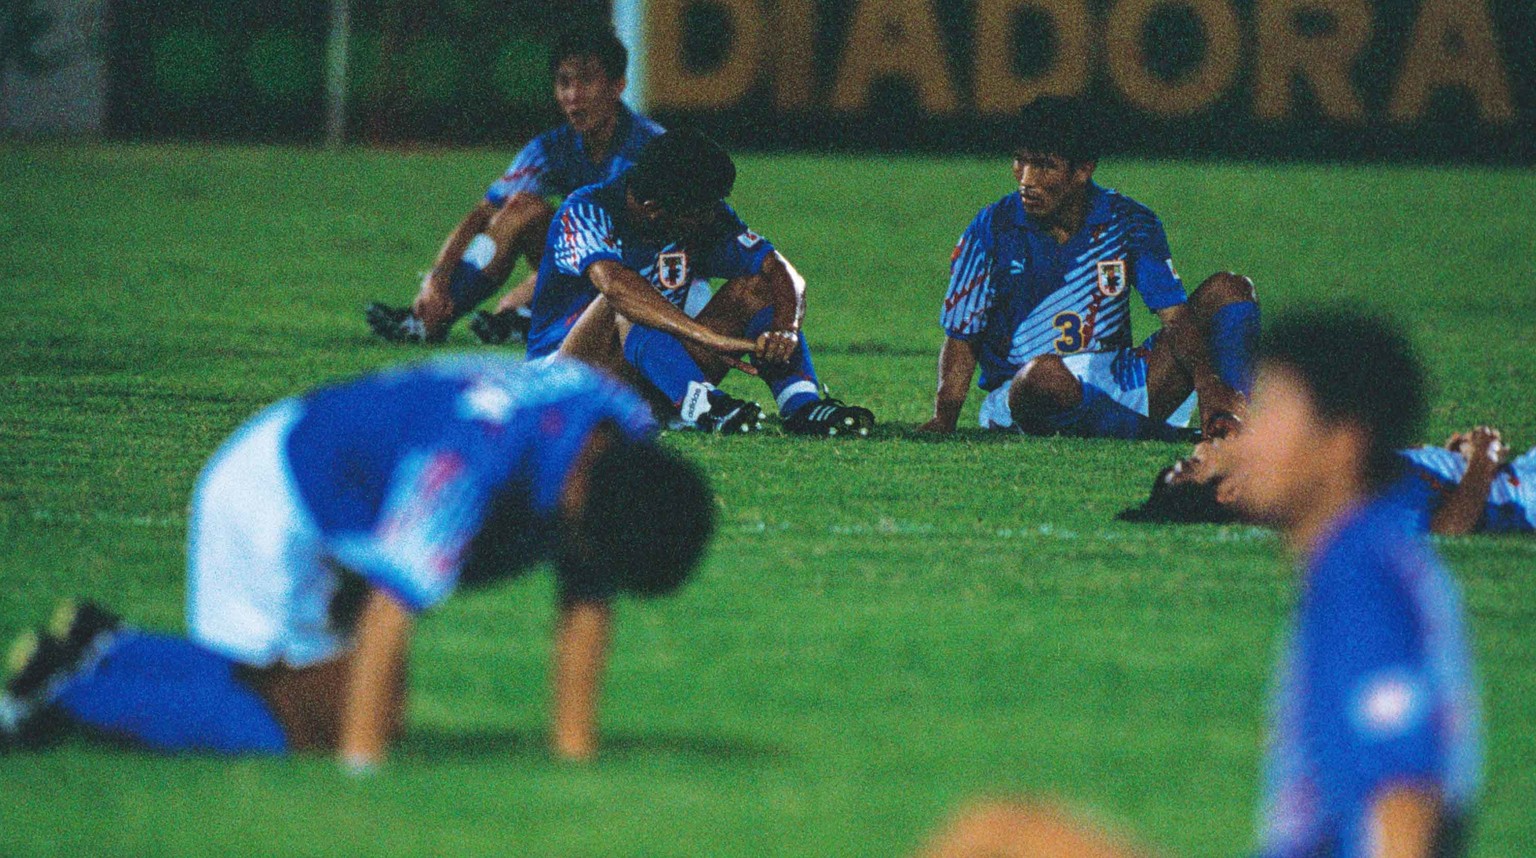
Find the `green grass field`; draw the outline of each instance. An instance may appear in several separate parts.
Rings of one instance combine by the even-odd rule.
[[[990,437],[973,430],[941,443],[913,435],[930,410],[949,248],[978,207],[1006,192],[1011,179],[1000,161],[744,156],[734,202],[811,280],[808,334],[833,392],[874,408],[883,426],[870,442],[807,442],[779,436],[670,439],[707,468],[719,492],[723,529],[699,578],[675,600],[621,605],[604,714],[606,750],[591,766],[558,765],[543,752],[549,575],[459,597],[422,622],[415,643],[409,732],[381,778],[352,782],[326,760],[167,759],[73,742],[45,753],[0,758],[0,855],[905,855],[966,796],[1048,792],[1182,856],[1237,855],[1251,844],[1266,687],[1292,588],[1273,536],[1243,527],[1134,527],[1111,520],[1179,450],[1168,445]],[[59,596],[98,596],[150,628],[181,629],[185,505],[197,468],[225,434],[265,403],[321,381],[423,354],[371,339],[359,312],[368,299],[407,300],[444,234],[507,161],[507,152],[399,153],[176,146],[0,146],[0,632],[42,622]],[[1439,386],[1426,441],[1479,421],[1498,424],[1518,450],[1536,443],[1530,210],[1536,175],[1525,171],[1107,162],[1098,175],[1161,212],[1186,279],[1228,267],[1254,276],[1269,313],[1323,299],[1368,300],[1412,322]],[[1487,858],[1527,854],[1536,840],[1536,585],[1536,541],[1474,537],[1440,543],[1466,591],[1488,716],[1486,787],[1472,853]],[[449,347],[477,348],[461,329]]]

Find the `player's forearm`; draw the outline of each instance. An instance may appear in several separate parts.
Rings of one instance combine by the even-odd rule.
[[[1370,812],[1371,846],[1369,858],[1432,858],[1441,824],[1442,809],[1438,795],[1416,787],[1398,786],[1389,789],[1373,801]]]
[[[588,269],[591,281],[612,305],[614,311],[632,323],[656,329],[699,344],[712,350],[724,350],[728,346],[743,352],[752,351],[753,345],[750,341],[733,342],[691,318],[664,298],[643,278],[618,263],[604,261],[594,264]]]
[[[392,726],[398,721],[399,689],[403,676],[411,619],[409,613],[390,596],[379,590],[372,590],[359,618],[342,716],[339,753],[343,762],[351,768],[365,769],[376,765],[383,761]]]
[[[554,752],[560,757],[576,760],[590,758],[597,750],[597,712],[610,635],[611,609],[607,604],[576,601],[562,604],[556,627],[553,656],[552,725],[551,741]]]
[[[1433,533],[1443,535],[1458,535],[1472,532],[1482,518],[1496,470],[1471,466],[1459,484],[1446,495],[1444,500],[1431,518],[1430,526]]]
[[[974,346],[968,341],[947,338],[940,352],[938,386],[935,398],[934,418],[943,421],[952,427],[957,423],[959,414],[965,403],[977,364]]]

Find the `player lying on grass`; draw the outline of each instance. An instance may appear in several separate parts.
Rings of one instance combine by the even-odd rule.
[[[979,365],[979,386],[986,394],[978,417],[983,428],[1121,438],[1178,438],[1189,422],[1192,391],[1198,394],[1202,419],[1240,410],[1241,394],[1247,391],[1259,313],[1251,280],[1227,272],[1211,276],[1186,299],[1161,222],[1150,209],[1093,181],[1102,131],[1085,116],[1082,104],[1046,96],[1023,110],[1013,141],[1013,174],[1019,189],[981,211],[962,236],[952,258],[951,278],[940,318],[947,337],[939,355],[939,382],[932,419],[919,428],[940,433],[952,433]],[[1134,289],[1162,326],[1137,348],[1131,336],[1129,291]]]
[[[555,99],[567,123],[534,138],[516,157],[505,173],[447,237],[413,304],[407,309],[371,303],[365,315],[374,333],[390,341],[443,341],[453,323],[491,295],[507,278],[521,255],[537,270],[553,209],[547,199],[617,175],[630,165],[644,145],[662,132],[659,125],[630,111],[620,100],[626,86],[627,51],[605,22],[577,26],[557,39],[550,57]],[[482,341],[495,344],[524,337],[534,277],[530,276],[504,296],[493,313],[477,311],[469,327]]]
[[[1411,438],[1424,407],[1421,368],[1403,337],[1377,320],[1352,314],[1312,313],[1277,324],[1265,337],[1250,422],[1233,443],[1235,502],[1247,517],[1276,526],[1298,564],[1299,600],[1276,676],[1259,848],[1265,858],[1451,858],[1462,855],[1479,775],[1480,716],[1458,588],[1425,539],[1380,493],[1395,472],[1398,448]],[[1042,805],[995,803],[966,812],[931,845],[929,856],[1119,856],[1151,854]]]
[[[597,748],[596,716],[610,623],[609,602],[619,594],[660,595],[676,591],[697,564],[713,528],[713,497],[695,468],[650,440],[654,426],[647,406],[618,382],[574,361],[529,367],[504,358],[441,361],[379,373],[278,402],[248,422],[208,461],[195,488],[189,525],[188,637],[133,630],[94,604],[56,614],[53,632],[24,636],[13,651],[12,674],[0,703],[0,744],[29,744],[58,720],[164,752],[274,753],[317,750],[337,753],[349,767],[376,766],[403,722],[408,642],[415,617],[464,587],[520,576],[539,561],[552,560],[559,586],[553,649],[553,750],[565,758],[588,758]]]
[[[1500,431],[1482,426],[1449,437],[1444,447],[1419,446],[1398,451],[1399,474],[1382,496],[1402,508],[1421,529],[1444,535],[1473,533],[1528,533],[1536,531],[1536,448],[1508,462]],[[1239,489],[1230,476],[1230,439],[1212,439],[1197,444],[1190,456],[1159,472],[1147,502],[1120,515],[1123,520],[1178,523],[1239,521],[1240,513],[1234,502]]]
[[[530,360],[558,353],[614,370],[657,394],[658,403],[677,416],[679,425],[715,432],[747,432],[759,427],[760,406],[725,394],[714,386],[732,366],[758,374],[773,393],[787,433],[866,436],[876,421],[869,410],[824,397],[801,327],[805,311],[805,281],[768,240],[749,229],[724,200],[733,188],[737,169],[724,149],[698,132],[684,129],[667,132],[646,147],[632,168],[614,180],[580,189],[565,200],[551,225],[535,291],[528,354]],[[685,311],[691,292],[711,277],[727,281],[693,318]],[[750,354],[751,368],[737,359]]]

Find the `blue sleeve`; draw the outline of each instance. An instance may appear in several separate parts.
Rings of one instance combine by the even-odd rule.
[[[1428,532],[1432,517],[1444,501],[1448,486],[1433,479],[1429,474],[1410,464],[1405,464],[1402,475],[1385,489],[1380,496],[1383,501],[1401,510],[1407,520],[1420,532]]]
[[[486,201],[498,207],[513,195],[524,192],[546,197],[553,193],[549,185],[550,165],[545,136],[541,135],[528,143],[518,154],[502,176],[489,187],[485,196]]]
[[[1439,781],[1441,752],[1434,719],[1436,692],[1412,600],[1393,565],[1402,547],[1389,545],[1387,537],[1377,543],[1335,548],[1311,579],[1307,610],[1310,616],[1303,684],[1308,689],[1304,726],[1317,753],[1319,786],[1326,808],[1361,820],[1382,788],[1401,782],[1431,783]],[[1413,539],[1404,532],[1400,540]]]
[[[764,261],[774,249],[771,242],[749,229],[729,206],[721,205],[718,238],[706,256],[706,269],[698,273],[706,277],[728,279],[761,273]]]
[[[333,536],[329,548],[338,563],[394,595],[413,612],[422,612],[446,599],[456,586],[463,553],[480,524],[485,494],[459,455],[451,452],[415,452],[402,460],[393,477],[387,498],[372,531]]]
[[[622,262],[621,244],[616,235],[613,222],[608,212],[601,207],[579,198],[568,198],[558,212],[550,231],[547,250],[552,256],[556,271],[571,276],[584,276],[588,267],[601,259]]]
[[[994,295],[992,272],[994,263],[991,235],[991,207],[983,210],[964,232],[952,254],[950,280],[941,312],[941,324],[948,337],[958,340],[973,340],[985,330]]]
[[[1174,267],[1168,242],[1164,228],[1157,216],[1149,211],[1145,211],[1133,222],[1128,247],[1133,283],[1149,310],[1156,312],[1185,303],[1186,297],[1182,282]]]

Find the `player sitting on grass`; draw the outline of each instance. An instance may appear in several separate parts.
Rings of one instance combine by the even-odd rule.
[[[366,318],[374,333],[390,341],[437,342],[445,338],[451,325],[505,282],[521,254],[536,270],[553,210],[546,197],[568,195],[577,188],[615,176],[629,166],[645,144],[662,132],[659,125],[630,111],[620,100],[626,86],[627,51],[605,22],[572,28],[557,40],[550,58],[555,99],[567,123],[533,139],[446,239],[411,308],[398,308],[376,303],[367,307]],[[520,340],[527,332],[527,306],[533,294],[533,275],[504,296],[494,313],[477,311],[470,328],[486,344]]]
[[[956,246],[941,321],[947,337],[939,355],[939,383],[932,419],[919,428],[944,434],[954,431],[973,376],[980,365],[979,387],[987,392],[978,417],[983,428],[1118,438],[1179,438],[1189,421],[1191,391],[1198,393],[1202,420],[1237,410],[1248,385],[1259,314],[1251,280],[1228,273],[1212,275],[1187,298],[1173,265],[1163,225],[1150,209],[1093,181],[1102,131],[1087,119],[1078,103],[1046,96],[1025,107],[1014,136],[1013,173],[1019,189],[979,212]],[[1162,329],[1136,348],[1129,319],[1131,288],[1159,318]]]
[[[646,405],[616,381],[573,361],[530,367],[502,358],[437,362],[375,374],[276,403],[246,424],[212,457],[198,480],[189,524],[188,637],[133,630],[91,603],[57,613],[52,633],[28,634],[13,648],[12,674],[0,703],[0,745],[28,744],[60,722],[165,752],[272,753],[313,750],[336,752],[349,767],[376,766],[403,723],[408,637],[417,615],[464,587],[521,576],[535,563],[551,559],[559,584],[553,651],[553,749],[564,758],[587,758],[596,750],[596,711],[610,625],[609,601],[619,594],[660,595],[676,591],[697,564],[713,528],[713,497],[695,468],[650,440],[654,426]]]
[[[1279,324],[1265,337],[1250,422],[1233,443],[1235,502],[1245,516],[1276,526],[1299,566],[1299,600],[1276,677],[1259,853],[1267,858],[1452,858],[1462,855],[1479,777],[1480,716],[1458,587],[1423,536],[1380,493],[1396,469],[1396,449],[1412,437],[1424,406],[1421,369],[1404,338],[1377,320],[1352,314],[1313,313]],[[1044,806],[1000,803],[972,809],[932,845],[929,856],[1121,856],[1149,854]]]
[[[1400,474],[1382,496],[1405,510],[1421,529],[1443,535],[1473,533],[1528,533],[1536,531],[1536,448],[1508,462],[1500,431],[1483,426],[1451,436],[1443,447],[1414,447],[1398,451]],[[1159,472],[1146,503],[1120,514],[1122,520],[1165,523],[1230,522],[1239,520],[1239,510],[1232,504],[1239,488],[1228,476],[1230,440],[1210,439],[1197,444],[1190,456]]]
[[[564,201],[551,226],[534,296],[528,355],[531,360],[556,352],[611,369],[652,389],[683,425],[714,432],[745,432],[758,428],[760,406],[729,396],[714,387],[730,367],[747,368],[736,356],[750,354],[754,369],[774,394],[785,431],[795,434],[865,436],[876,422],[869,410],[824,397],[801,328],[805,307],[805,282],[769,241],[748,228],[725,201],[737,176],[734,162],[720,146],[692,129],[669,131],[645,147],[634,167],[618,178],[579,190]],[[684,311],[691,291],[709,277],[728,280],[694,318]]]

